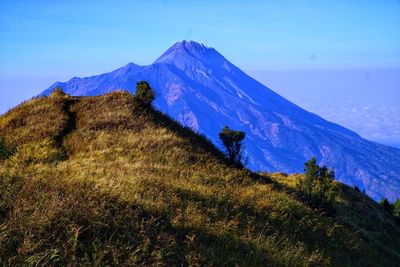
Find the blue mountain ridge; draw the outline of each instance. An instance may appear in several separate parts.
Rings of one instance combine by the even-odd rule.
[[[292,103],[249,76],[231,63],[214,49],[193,41],[183,41],[175,44],[150,65],[142,66],[130,63],[112,72],[85,78],[73,78],[66,82],[57,82],[39,95],[49,95],[55,87],[62,87],[66,93],[79,96],[89,96],[98,95],[121,89],[135,93],[136,81],[147,80],[158,95],[154,103],[157,108],[185,125],[204,135],[222,149],[222,145],[218,138],[218,133],[225,124],[234,129],[241,130],[246,133],[244,154],[248,168],[258,171],[278,171],[291,173],[302,172],[304,162],[315,155],[320,163],[335,168],[337,179],[351,186],[356,185],[376,200],[387,197],[390,201],[400,197],[400,149],[385,146],[364,139],[355,133],[337,124],[328,121]]]

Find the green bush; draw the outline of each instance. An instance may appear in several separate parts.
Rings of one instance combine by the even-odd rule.
[[[394,202],[393,207],[393,214],[396,216],[400,218],[400,199],[398,199]]]
[[[226,156],[229,162],[237,165],[241,167],[243,166],[242,161],[242,153],[243,141],[245,137],[245,133],[243,131],[239,131],[231,130],[229,127],[225,126],[221,131],[219,134],[219,137],[223,143],[225,147],[226,151]]]
[[[147,106],[150,106],[154,100],[155,98],[155,94],[148,82],[144,81],[139,81],[141,82],[137,82],[136,89],[136,98],[143,104]]]
[[[6,147],[6,145],[4,139],[0,137],[0,161],[3,161],[7,159],[13,155],[15,151],[15,149],[14,148],[10,148]]]
[[[305,163],[305,179],[298,182],[297,186],[303,197],[304,197],[313,204],[318,207],[322,207],[329,203],[333,201],[337,194],[337,189],[334,183],[335,173],[333,169],[329,170],[325,165],[321,167],[317,164],[315,156]]]
[[[390,202],[386,199],[388,198],[383,198],[380,202],[380,203],[385,210],[392,214],[394,210],[394,208],[392,204],[390,204]]]

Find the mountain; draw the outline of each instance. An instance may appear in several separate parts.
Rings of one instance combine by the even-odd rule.
[[[203,137],[180,125],[158,111],[138,104],[133,95],[121,91],[94,97],[72,97],[57,91],[49,97],[36,98],[22,104],[0,117],[0,134],[7,147],[17,147],[10,159],[0,160],[0,266],[396,266],[400,260],[400,230],[398,221],[378,203],[350,187],[337,183],[338,195],[332,203],[333,212],[316,209],[297,195],[295,184],[304,177],[297,175],[289,176],[277,173],[262,176],[226,164],[220,151]]]
[[[231,128],[246,132],[245,153],[248,167],[253,170],[266,171],[281,171],[290,173],[303,172],[303,162],[316,155],[320,162],[336,170],[337,179],[351,186],[356,185],[378,201],[383,197],[393,200],[400,197],[400,150],[371,142],[362,138],[352,131],[324,119],[301,108],[280,96],[236,67],[214,49],[193,41],[183,41],[175,44],[150,65],[142,67],[132,63],[109,73],[85,78],[74,78],[66,82],[57,82],[40,95],[47,95],[56,87],[60,86],[69,94],[79,96],[92,96],[107,93],[117,89],[123,89],[134,92],[137,81],[147,80],[157,93],[156,107],[183,124],[204,135],[220,148],[223,148],[218,138],[218,132],[226,124]]]

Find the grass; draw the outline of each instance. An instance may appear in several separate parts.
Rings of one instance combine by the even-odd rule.
[[[268,174],[256,175],[245,169],[239,169],[226,164],[223,155],[206,139],[183,127],[158,111],[142,107],[130,93],[116,92],[102,96],[78,98],[62,95],[34,99],[11,110],[0,118],[0,134],[8,144],[19,148],[13,156],[0,164],[0,263],[7,266],[24,265],[90,265],[221,266],[395,266],[400,260],[400,231],[395,219],[369,198],[343,185],[340,185],[341,193],[334,204],[337,211],[333,216],[314,209],[296,198],[295,184],[302,175]]]

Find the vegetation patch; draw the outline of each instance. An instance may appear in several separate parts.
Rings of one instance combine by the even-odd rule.
[[[227,163],[226,156],[209,141],[149,106],[145,108],[134,95],[121,91],[100,96],[76,98],[61,93],[45,98],[33,99],[11,110],[0,118],[0,133],[6,148],[15,147],[17,152],[0,162],[0,265],[11,266],[35,265],[39,266],[90,265],[128,266],[133,265],[160,266],[395,266],[400,260],[400,231],[395,217],[365,195],[349,187],[333,181],[323,168],[318,168],[318,175],[312,177],[311,199],[298,197],[309,190],[296,185],[305,181],[307,175],[257,174]],[[333,199],[329,197],[330,187],[323,186],[326,178],[337,189]],[[330,203],[335,213],[326,212],[321,203]]]

